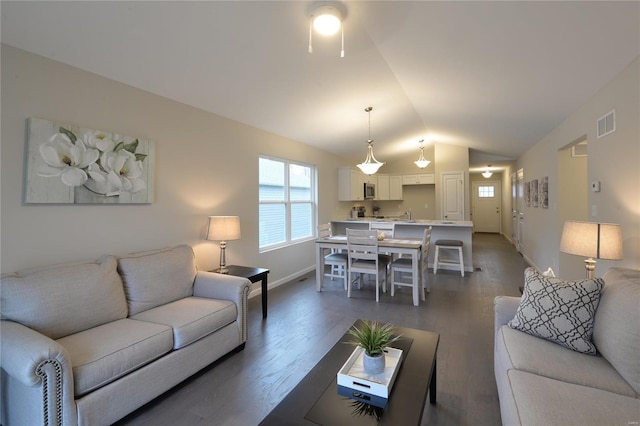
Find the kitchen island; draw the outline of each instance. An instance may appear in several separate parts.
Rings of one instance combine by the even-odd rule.
[[[346,235],[346,228],[357,229],[369,229],[370,223],[375,222],[391,222],[395,224],[394,238],[422,238],[425,228],[431,226],[432,230],[431,241],[433,245],[438,239],[448,239],[459,240],[463,242],[463,256],[465,267],[465,272],[473,272],[472,240],[473,226],[473,221],[419,220],[383,219],[367,218],[336,220],[331,222],[333,235]],[[429,266],[433,268],[433,262],[435,249],[431,249],[429,253]],[[443,265],[438,269],[454,269],[456,268]]]

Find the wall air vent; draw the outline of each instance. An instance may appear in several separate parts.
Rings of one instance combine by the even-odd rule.
[[[615,110],[613,110],[608,113],[602,117],[598,119],[597,124],[597,138],[600,138],[612,133],[616,130],[615,117]]]

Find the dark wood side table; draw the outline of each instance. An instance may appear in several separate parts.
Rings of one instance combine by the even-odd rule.
[[[262,310],[263,318],[267,318],[267,276],[270,269],[232,265],[227,265],[228,271],[227,275],[231,275],[249,279],[253,284],[261,280],[262,298]],[[220,273],[219,268],[210,272]]]

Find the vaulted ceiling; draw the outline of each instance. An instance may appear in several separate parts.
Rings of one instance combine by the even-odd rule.
[[[367,106],[371,106],[371,134],[377,159],[388,161],[418,153],[418,140],[468,146],[484,158],[500,157],[517,158],[567,117],[640,54],[640,2],[598,2],[490,2],[362,1],[344,2],[345,57],[340,59],[340,37],[314,36],[314,54],[307,53],[310,14],[317,2],[288,1],[130,2],[18,2],[2,1],[0,6],[2,42],[180,102],[351,158],[364,159],[368,129]]]

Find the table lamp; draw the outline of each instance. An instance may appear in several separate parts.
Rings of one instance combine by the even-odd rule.
[[[618,260],[623,259],[623,252],[621,226],[617,224],[587,222],[575,221],[565,221],[560,244],[560,251],[569,254],[588,257],[585,261],[586,277],[592,280],[595,276],[596,259]]]
[[[220,241],[220,264],[219,273],[228,273],[228,269],[226,266],[226,259],[225,255],[226,241],[239,239],[241,235],[240,232],[240,222],[238,216],[209,216],[209,223],[207,235],[207,240],[216,241]]]

